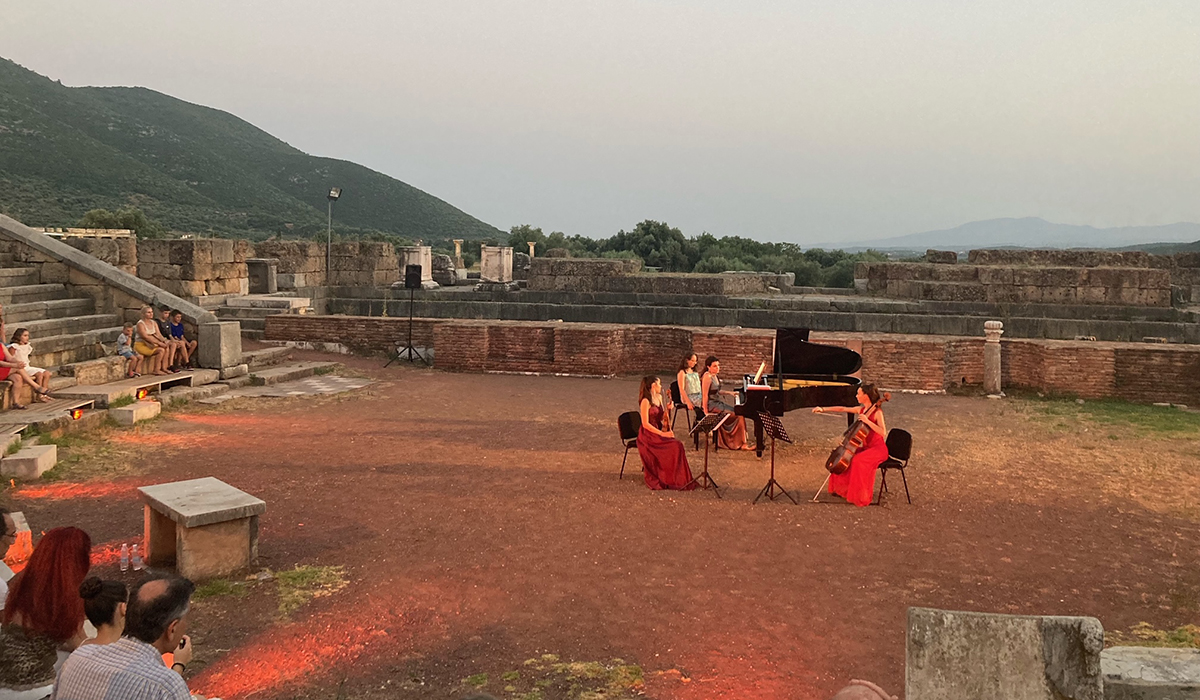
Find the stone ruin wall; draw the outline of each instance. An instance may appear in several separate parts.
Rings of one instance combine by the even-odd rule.
[[[967,264],[957,264],[957,256],[940,251],[929,251],[926,262],[910,263],[894,262],[858,263],[855,270],[856,286],[865,293],[908,299],[933,301],[1112,305],[1162,308],[1200,302],[1200,253],[1183,253],[1169,256],[1135,252],[1036,250],[975,250],[969,252]]]
[[[451,371],[490,372],[494,371],[607,376],[672,371],[689,348],[702,357],[711,354],[720,357],[726,374],[735,379],[754,372],[765,359],[770,364],[774,331],[753,329],[422,318],[414,321],[414,345],[434,348],[434,366]],[[1116,398],[1148,403],[1167,402],[1194,405],[1200,393],[1200,347],[1183,345],[1018,339],[1001,340],[1003,385],[1090,399]],[[812,342],[851,348],[863,356],[862,378],[890,389],[935,392],[962,385],[982,384],[984,337],[813,332]],[[278,315],[266,319],[266,340],[347,344],[357,353],[384,355],[394,352],[397,342],[406,337],[408,318]]]
[[[155,286],[184,298],[194,298],[213,295],[244,295],[250,291],[246,260],[254,254],[249,241],[228,239],[192,239],[166,240],[148,239],[137,241],[137,275]]]
[[[731,296],[769,293],[771,286],[778,285],[782,276],[768,273],[685,274],[679,273],[641,273],[641,261],[624,259],[596,259],[543,257],[531,259],[527,277],[528,289],[538,291],[557,291],[591,293],[632,293],[655,294],[718,295]]]

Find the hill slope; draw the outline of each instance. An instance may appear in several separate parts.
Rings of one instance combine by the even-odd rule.
[[[71,225],[89,208],[137,205],[168,227],[180,230],[244,235],[282,233],[289,222],[296,233],[324,232],[328,187],[339,186],[345,191],[336,206],[335,223],[346,228],[390,233],[412,239],[483,238],[501,235],[497,229],[416,188],[365,167],[341,160],[310,156],[233,115],[182,101],[145,88],[69,88],[4,59],[0,59],[0,210],[30,225]]]
[[[854,248],[897,249],[916,250],[928,248],[941,248],[964,251],[974,248],[1005,247],[1048,248],[1107,248],[1125,246],[1139,249],[1146,244],[1163,243],[1188,243],[1200,241],[1200,223],[1178,223],[1166,225],[1105,228],[1053,223],[1035,217],[994,219],[967,223],[950,229],[910,234],[896,237],[854,243]]]

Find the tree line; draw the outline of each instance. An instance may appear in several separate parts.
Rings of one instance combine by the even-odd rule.
[[[842,250],[804,249],[793,243],[764,242],[736,236],[717,237],[707,233],[688,238],[679,229],[662,222],[645,220],[629,231],[622,230],[608,239],[593,239],[578,235],[568,236],[561,232],[544,233],[542,229],[528,225],[513,226],[507,242],[517,252],[527,252],[529,242],[535,243],[535,255],[542,256],[555,249],[565,250],[572,257],[639,258],[646,266],[670,272],[718,273],[728,271],[759,271],[795,274],[795,284],[799,286],[852,287],[855,262],[885,260],[887,256],[875,251],[848,253]]]

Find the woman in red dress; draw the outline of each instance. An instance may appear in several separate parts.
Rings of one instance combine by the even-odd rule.
[[[639,392],[639,409],[641,417],[641,425],[637,439],[638,452],[643,464],[645,484],[652,490],[672,489],[677,490],[689,490],[694,487],[683,444],[674,437],[663,404],[661,380],[653,376],[647,376],[642,379]]]
[[[841,474],[830,474],[828,492],[843,497],[849,502],[861,507],[871,504],[874,494],[876,469],[889,456],[885,442],[887,431],[881,404],[891,397],[887,394],[882,395],[873,384],[864,384],[858,389],[857,396],[860,406],[852,407],[815,407],[813,413],[849,413],[858,414],[860,419],[869,429],[864,445],[856,451],[848,469]]]

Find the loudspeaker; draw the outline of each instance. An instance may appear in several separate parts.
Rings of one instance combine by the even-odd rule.
[[[422,266],[418,264],[411,264],[406,266],[404,282],[405,289],[421,289]]]

